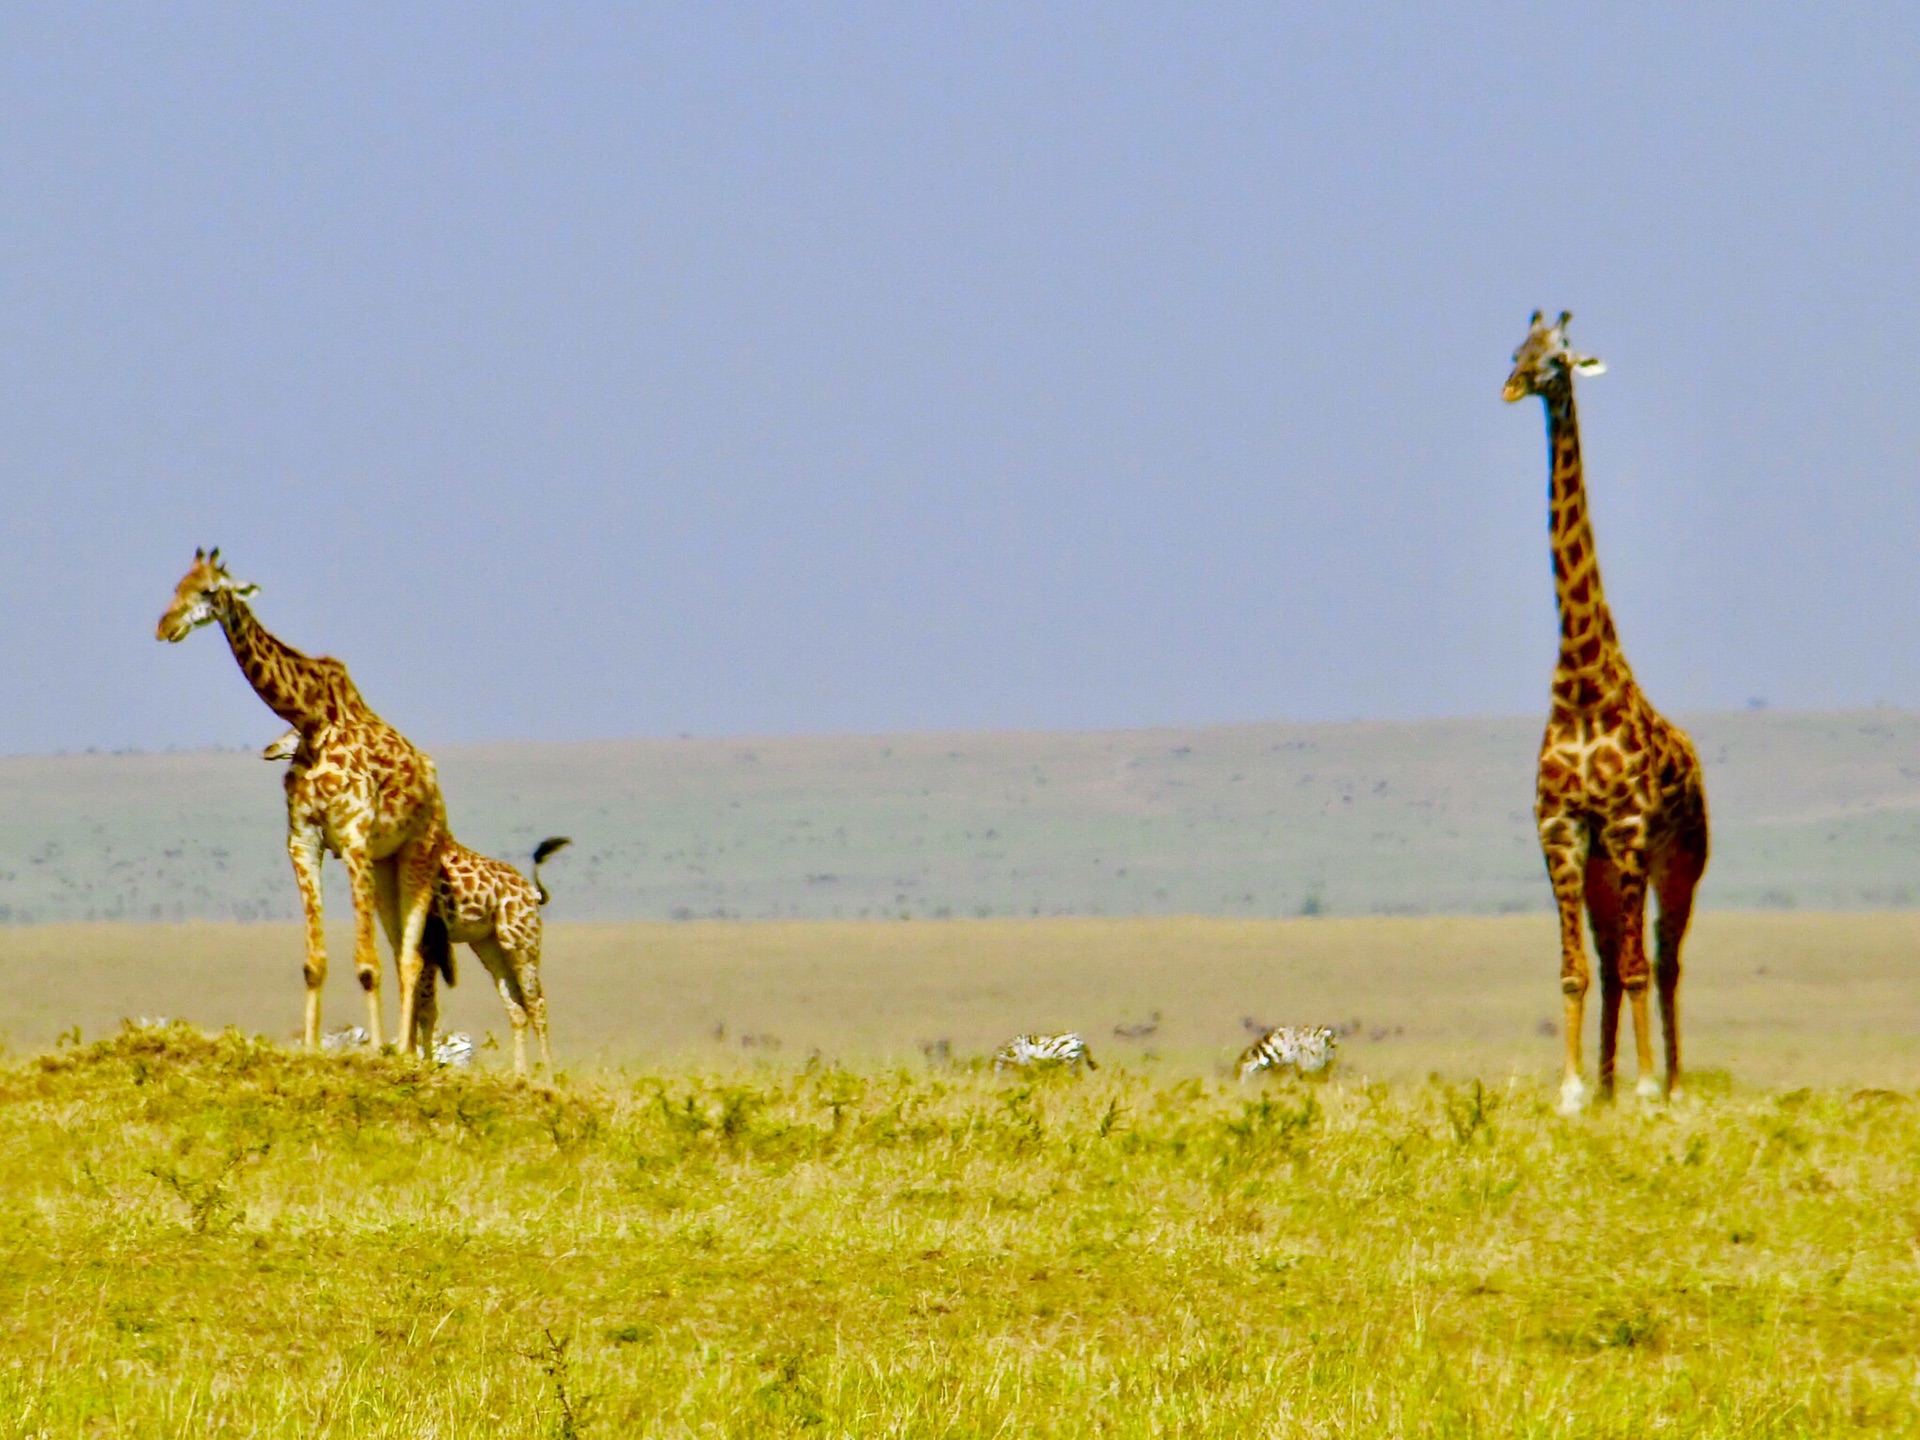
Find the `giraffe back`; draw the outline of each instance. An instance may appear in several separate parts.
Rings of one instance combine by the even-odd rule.
[[[481,854],[448,837],[440,849],[436,871],[435,908],[456,944],[494,936],[509,951],[538,953],[540,934],[540,899],[534,884],[509,863]]]
[[[444,807],[433,761],[392,727],[372,714],[348,715],[304,733],[285,778],[290,818],[318,825],[335,854],[347,843],[362,842],[373,859],[391,855],[407,842],[428,837],[445,827]]]

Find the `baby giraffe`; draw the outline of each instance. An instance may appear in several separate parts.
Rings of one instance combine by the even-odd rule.
[[[492,976],[514,1031],[514,1069],[519,1076],[528,1073],[526,1032],[530,1022],[539,1043],[543,1065],[552,1068],[544,996],[539,973],[542,939],[541,909],[551,898],[539,877],[539,865],[571,841],[568,837],[548,837],[535,848],[532,883],[510,864],[480,854],[445,835],[435,852],[432,874],[433,904],[421,944],[422,966],[415,994],[415,1045],[421,1054],[431,1053],[437,1014],[437,972],[455,984],[452,945],[469,944]],[[262,750],[263,760],[292,759],[298,754],[302,736],[296,728]]]

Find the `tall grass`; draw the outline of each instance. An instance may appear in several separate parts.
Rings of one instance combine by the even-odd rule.
[[[1692,1108],[1673,1112],[1627,1104],[1568,1124],[1531,1083],[1236,1087],[1131,1074],[1112,1062],[1092,1078],[1007,1079],[972,1068],[865,1073],[830,1067],[587,1076],[542,1088],[382,1059],[310,1059],[252,1039],[146,1028],[0,1068],[0,1431],[37,1435],[566,1436],[627,1435],[1782,1435],[1919,1429],[1920,1121],[1908,1096],[1882,1091],[1748,1093],[1708,1075]]]

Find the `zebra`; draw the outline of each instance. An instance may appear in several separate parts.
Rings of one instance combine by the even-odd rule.
[[[432,1047],[431,1056],[435,1065],[463,1068],[471,1067],[474,1059],[475,1046],[471,1036],[463,1032],[439,1034]]]
[[[364,1026],[352,1025],[333,1030],[321,1038],[321,1048],[324,1052],[338,1053],[365,1048],[370,1042],[370,1033]]]
[[[1023,1034],[1015,1037],[997,1050],[993,1057],[992,1066],[996,1071],[1011,1068],[1021,1069],[1060,1066],[1075,1071],[1083,1064],[1090,1071],[1098,1068],[1084,1039],[1076,1032],[1053,1034]]]
[[[1237,1079],[1244,1081],[1257,1074],[1292,1068],[1301,1076],[1324,1072],[1331,1066],[1340,1037],[1331,1028],[1324,1026],[1282,1026],[1269,1029],[1240,1055],[1237,1067]]]
[[[439,1034],[431,1048],[431,1058],[437,1065],[464,1068],[472,1066],[476,1047],[471,1036],[463,1032]],[[371,1037],[365,1027],[354,1025],[337,1029],[322,1037],[322,1050],[332,1053],[342,1053],[367,1047]]]

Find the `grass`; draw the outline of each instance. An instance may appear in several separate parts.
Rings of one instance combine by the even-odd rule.
[[[708,1070],[770,1057],[795,1065],[815,1053],[861,1067],[921,1062],[921,1044],[980,1055],[1021,1031],[1079,1029],[1102,1063],[1117,1059],[1144,1071],[1212,1076],[1249,1040],[1242,1020],[1353,1026],[1342,1053],[1349,1073],[1379,1080],[1549,1078],[1560,1056],[1557,931],[1551,916],[1495,917],[1280,920],[1197,919],[549,925],[544,968],[557,1055],[574,1068],[639,1064]],[[1920,993],[1911,982],[1920,918],[1912,913],[1705,913],[1690,934],[1683,995],[1689,1061],[1768,1085],[1920,1085]],[[0,1038],[19,1049],[47,1048],[76,1025],[89,1038],[114,1030],[123,1016],[169,1016],[288,1038],[300,1023],[302,937],[295,925],[0,927],[0,986],[10,998]],[[443,995],[443,1026],[507,1039],[503,1013],[477,962],[462,950],[460,985]],[[362,1019],[345,933],[335,932],[325,1014],[329,1026]],[[389,1022],[395,1014],[392,965],[384,981]]]
[[[12,1433],[40,1435],[563,1436],[624,1435],[1792,1435],[1920,1429],[1913,1319],[1920,1296],[1920,1119],[1909,1096],[1881,1089],[1754,1091],[1705,1073],[1689,1109],[1620,1106],[1568,1124],[1536,1081],[1277,1084],[1259,1090],[1108,1063],[1093,1077],[998,1078],[975,1067],[742,1066],[604,1071],[525,1088],[484,1072],[427,1072],[388,1058],[311,1059],[253,1039],[172,1025],[16,1061],[0,1070],[0,1411]]]

